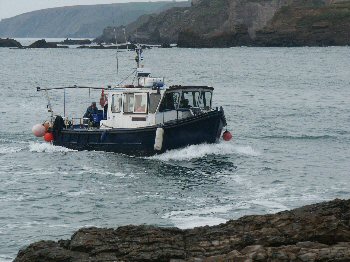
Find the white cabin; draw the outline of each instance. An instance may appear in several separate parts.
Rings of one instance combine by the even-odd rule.
[[[135,128],[160,125],[166,122],[188,118],[212,110],[212,96],[213,88],[204,86],[187,86],[157,87],[153,84],[153,88],[141,87],[118,87],[106,91],[108,100],[108,104],[107,119],[100,122],[100,129],[123,128]],[[146,78],[151,78],[147,76]]]

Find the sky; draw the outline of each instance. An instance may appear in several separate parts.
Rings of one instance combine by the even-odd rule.
[[[115,3],[130,2],[147,2],[150,0],[0,0],[0,20],[6,18],[12,17],[20,14],[32,11],[37,10],[48,8],[65,6],[80,5],[103,4]]]

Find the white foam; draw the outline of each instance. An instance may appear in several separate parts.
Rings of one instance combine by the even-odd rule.
[[[82,167],[83,171],[79,172],[79,174],[82,174],[86,172],[99,174],[100,175],[112,176],[119,177],[123,177],[127,176],[127,174],[119,172],[111,172],[101,168],[99,169],[92,167],[88,166],[84,166]]]
[[[198,158],[202,158],[208,155],[228,155],[235,154],[251,156],[257,156],[261,154],[250,146],[242,146],[236,145],[232,143],[226,142],[222,142],[217,144],[208,144],[192,145],[182,149],[171,150],[159,155],[157,155],[147,158],[150,159],[154,159],[164,161],[187,161]]]
[[[0,149],[0,154],[10,154],[19,152],[24,148],[13,146],[15,147],[11,146],[1,146]]]
[[[205,207],[203,208],[191,210],[177,211],[172,211],[164,215],[163,218],[170,218],[175,216],[179,216],[183,217],[184,216],[201,215],[205,215],[221,213],[225,214],[226,213],[233,208],[231,205],[227,205],[223,206]]]
[[[196,227],[207,226],[212,226],[227,222],[227,220],[225,219],[220,218],[216,217],[207,217],[195,216],[192,216],[188,217],[176,217],[171,219],[175,226],[181,229],[187,229]]]
[[[46,153],[65,152],[69,152],[76,151],[74,150],[59,146],[55,146],[49,143],[42,143],[32,142],[31,144],[30,142],[29,148],[30,152],[34,152],[41,153],[46,152]]]
[[[282,211],[289,210],[289,208],[281,203],[275,201],[260,199],[258,200],[254,200],[250,202],[256,205],[259,205],[267,208],[267,212],[278,212]]]
[[[216,216],[219,214],[227,214],[230,209],[231,211],[234,207],[231,205],[219,205],[217,206],[213,206],[209,207],[207,206],[200,208],[185,210],[176,211],[172,211],[163,215],[162,218],[167,219],[173,222],[176,227],[183,229],[191,228],[208,225],[209,226],[217,225],[221,223],[225,223],[227,220]]]

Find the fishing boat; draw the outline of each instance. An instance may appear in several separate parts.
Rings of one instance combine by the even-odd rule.
[[[127,85],[108,86],[107,88],[72,86],[68,87],[48,88],[37,87],[37,91],[44,91],[49,99],[48,91],[60,89],[64,91],[64,99],[67,89],[101,89],[101,105],[105,105],[105,110],[96,112],[87,117],[78,119],[72,119],[67,116],[64,103],[64,116],[54,115],[49,100],[48,106],[51,116],[51,120],[43,125],[45,132],[40,126],[33,127],[34,134],[38,136],[44,135],[45,140],[55,145],[77,150],[89,150],[113,152],[134,155],[152,155],[174,149],[185,147],[189,145],[208,143],[217,143],[222,135],[223,129],[227,124],[223,107],[212,107],[212,101],[214,88],[209,86],[178,85],[168,86],[164,83],[164,78],[152,77],[150,71],[143,64],[143,50],[139,45],[136,49],[136,59],[137,67],[135,71],[135,83]],[[227,130],[224,134],[224,139],[229,140],[232,136]]]

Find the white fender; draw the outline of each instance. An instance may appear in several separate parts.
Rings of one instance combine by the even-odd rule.
[[[154,150],[159,151],[163,150],[162,149],[163,140],[164,134],[164,129],[162,128],[157,128],[156,133],[154,146]]]

